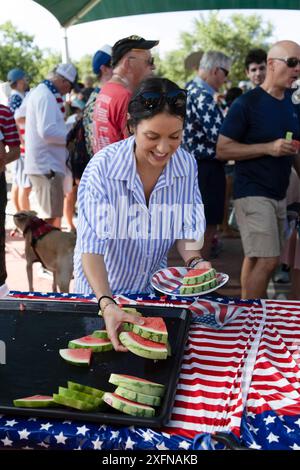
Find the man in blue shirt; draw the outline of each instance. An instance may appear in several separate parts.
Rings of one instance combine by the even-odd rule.
[[[231,61],[225,54],[217,51],[208,51],[201,58],[198,74],[187,86],[188,95],[187,106],[187,112],[183,140],[185,148],[196,158],[198,167],[198,182],[204,205],[206,224],[205,238],[202,253],[205,259],[209,259],[212,241],[217,229],[217,225],[222,223],[223,219],[225,195],[225,176],[224,165],[216,159],[216,144],[220,128],[223,121],[223,115],[221,110],[214,99],[215,94],[225,82],[230,69]]]
[[[230,109],[221,129],[217,147],[217,155],[220,160],[236,160],[234,188],[235,207],[245,255],[241,276],[242,298],[257,298],[266,297],[267,286],[272,274],[278,263],[284,236],[284,225],[286,217],[286,208],[285,199],[292,163],[300,176],[300,160],[295,143],[286,138],[287,132],[291,132],[294,139],[300,140],[299,110],[292,102],[290,90],[292,83],[300,76],[300,46],[292,41],[282,41],[275,44],[269,52],[267,59],[267,72],[265,81],[259,86],[238,98]]]

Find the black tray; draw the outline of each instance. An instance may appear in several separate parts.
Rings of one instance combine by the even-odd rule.
[[[188,333],[190,317],[188,310],[178,308],[138,306],[138,310],[145,316],[160,316],[164,318],[167,326],[172,351],[172,355],[165,360],[154,361],[136,356],[130,352],[124,353],[110,352],[94,353],[90,367],[80,367],[66,363],[59,355],[59,349],[68,347],[69,340],[91,334],[94,330],[103,328],[103,321],[97,314],[97,305],[77,302],[41,301],[21,301],[26,310],[20,310],[20,300],[1,300],[0,305],[0,339],[6,343],[6,364],[2,365],[0,360],[0,412],[52,418],[74,419],[93,422],[119,424],[127,426],[134,425],[152,427],[159,427],[167,424],[171,415],[184,348]],[[161,405],[157,410],[155,417],[149,418],[135,417],[123,414],[110,408],[104,412],[94,412],[74,411],[68,408],[18,408],[13,406],[13,399],[39,394],[50,395],[57,392],[59,386],[66,386],[68,380],[113,392],[115,387],[107,382],[111,373],[121,373],[136,376],[164,384],[167,389]]]

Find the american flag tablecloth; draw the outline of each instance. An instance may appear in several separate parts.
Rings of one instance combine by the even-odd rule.
[[[211,295],[203,299],[193,313],[194,319],[186,347],[171,420],[164,433],[155,433],[155,440],[146,444],[151,446],[154,441],[167,448],[176,448],[176,445],[191,448],[194,439],[198,434],[205,433],[212,435],[217,432],[234,433],[246,447],[261,449],[300,449],[300,404],[299,385],[300,371],[299,367],[300,355],[300,303],[283,301],[242,301],[238,299],[220,298],[215,295]],[[164,303],[174,306],[185,306],[191,304],[191,299],[160,298],[140,296],[118,296],[117,300],[123,303],[141,303],[156,305]],[[137,438],[136,429],[126,429],[126,436],[136,443],[134,448],[143,448],[145,440]],[[12,293],[12,298],[28,298],[28,293]],[[61,298],[79,301],[78,296],[65,296]],[[121,438],[118,448],[127,448]],[[30,298],[41,298],[38,293],[30,294]],[[50,294],[57,299],[62,294]],[[150,436],[151,430],[143,430],[146,434]],[[0,428],[0,446],[3,441]],[[94,300],[85,296],[84,301]],[[105,448],[106,443],[101,443],[101,449]],[[211,313],[218,311],[217,317]],[[177,445],[171,438],[177,439]],[[111,428],[109,432],[117,432]]]

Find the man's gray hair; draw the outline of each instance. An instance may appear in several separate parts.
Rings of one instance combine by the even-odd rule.
[[[222,67],[227,70],[229,71],[230,67],[231,67],[232,61],[228,56],[221,52],[212,50],[204,53],[200,61],[199,68],[200,69],[207,70],[207,71],[211,70],[216,67]]]

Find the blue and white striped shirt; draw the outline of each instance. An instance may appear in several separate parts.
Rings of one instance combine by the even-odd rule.
[[[167,253],[177,239],[199,240],[203,237],[205,226],[203,206],[198,184],[196,160],[182,148],[178,148],[162,172],[152,192],[147,206],[141,180],[137,172],[134,151],[134,137],[112,144],[99,151],[90,161],[80,182],[78,193],[78,215],[77,240],[74,257],[75,285],[76,292],[87,294],[92,292],[83,272],[81,261],[81,253],[103,254],[111,289],[114,294],[124,293],[152,292],[150,281],[155,271],[167,266]]]

